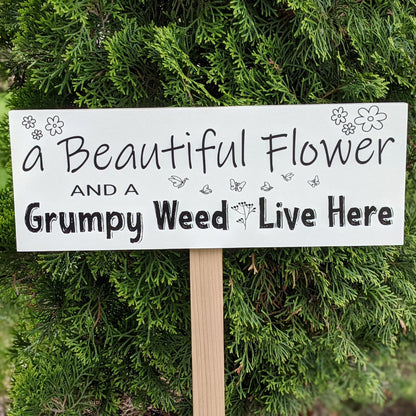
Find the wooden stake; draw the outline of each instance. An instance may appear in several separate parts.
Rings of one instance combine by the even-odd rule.
[[[191,313],[192,347],[193,410],[193,416],[225,416],[224,368],[224,327],[223,304],[223,274],[222,249],[190,249]]]

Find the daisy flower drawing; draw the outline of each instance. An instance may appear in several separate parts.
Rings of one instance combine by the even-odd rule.
[[[32,133],[32,138],[35,140],[40,140],[43,136],[43,134],[41,130],[37,129],[35,129]]]
[[[34,116],[29,115],[28,116],[24,116],[23,119],[22,124],[26,129],[30,129],[35,127],[36,121],[33,117]]]
[[[356,127],[356,126],[351,123],[346,123],[348,124],[344,124],[342,128],[342,132],[347,135],[354,134]]]
[[[47,118],[47,123],[45,127],[45,129],[49,132],[51,136],[55,136],[57,134],[61,134],[62,132],[62,127],[64,126],[64,122],[60,120],[58,115],[57,117],[55,114],[55,116]]]
[[[356,125],[361,125],[364,132],[368,132],[374,128],[376,130],[380,130],[384,127],[382,122],[388,117],[385,113],[379,111],[379,106],[373,105],[367,109],[365,108],[360,108],[358,111],[359,117],[356,117],[354,121]]]
[[[334,121],[337,126],[346,122],[346,117],[348,116],[348,112],[344,110],[344,109],[341,105],[340,107],[332,110],[332,113],[331,120]]]

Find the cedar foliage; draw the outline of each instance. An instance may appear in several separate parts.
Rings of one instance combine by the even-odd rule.
[[[0,0],[0,47],[8,62],[3,63],[14,83],[11,108],[194,106],[390,101],[409,102],[409,175],[406,236],[405,247],[262,249],[224,250],[224,290],[227,415],[296,415],[329,394],[342,399],[383,401],[385,384],[384,365],[416,332],[416,285],[414,257],[416,217],[414,191],[416,66],[416,1],[389,0],[199,0]],[[192,415],[188,255],[186,251],[82,252],[63,253],[15,253],[14,242],[12,183],[0,193],[0,280],[2,301],[20,304],[20,319],[11,353],[14,365],[11,416],[68,415],[118,415],[127,396],[142,411],[149,407],[181,415]],[[1,162],[10,167],[6,122],[1,125]]]

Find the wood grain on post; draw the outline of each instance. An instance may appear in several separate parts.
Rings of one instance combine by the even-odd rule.
[[[223,274],[222,249],[190,249],[191,315],[192,343],[193,412],[193,416],[225,416],[224,368],[224,327],[223,304]]]

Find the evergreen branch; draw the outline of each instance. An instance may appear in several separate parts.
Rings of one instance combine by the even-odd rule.
[[[342,88],[344,87],[344,84],[340,84],[340,85],[328,92],[321,97],[321,100],[325,100],[327,98],[331,95],[337,92]]]
[[[195,101],[185,80],[183,78],[181,79],[183,86],[184,84],[185,89],[190,100],[193,105],[195,104]]]
[[[94,328],[96,328],[101,317],[101,295],[103,288],[104,287],[101,287],[97,297],[98,303],[98,308],[97,315],[96,319],[94,323]]]

